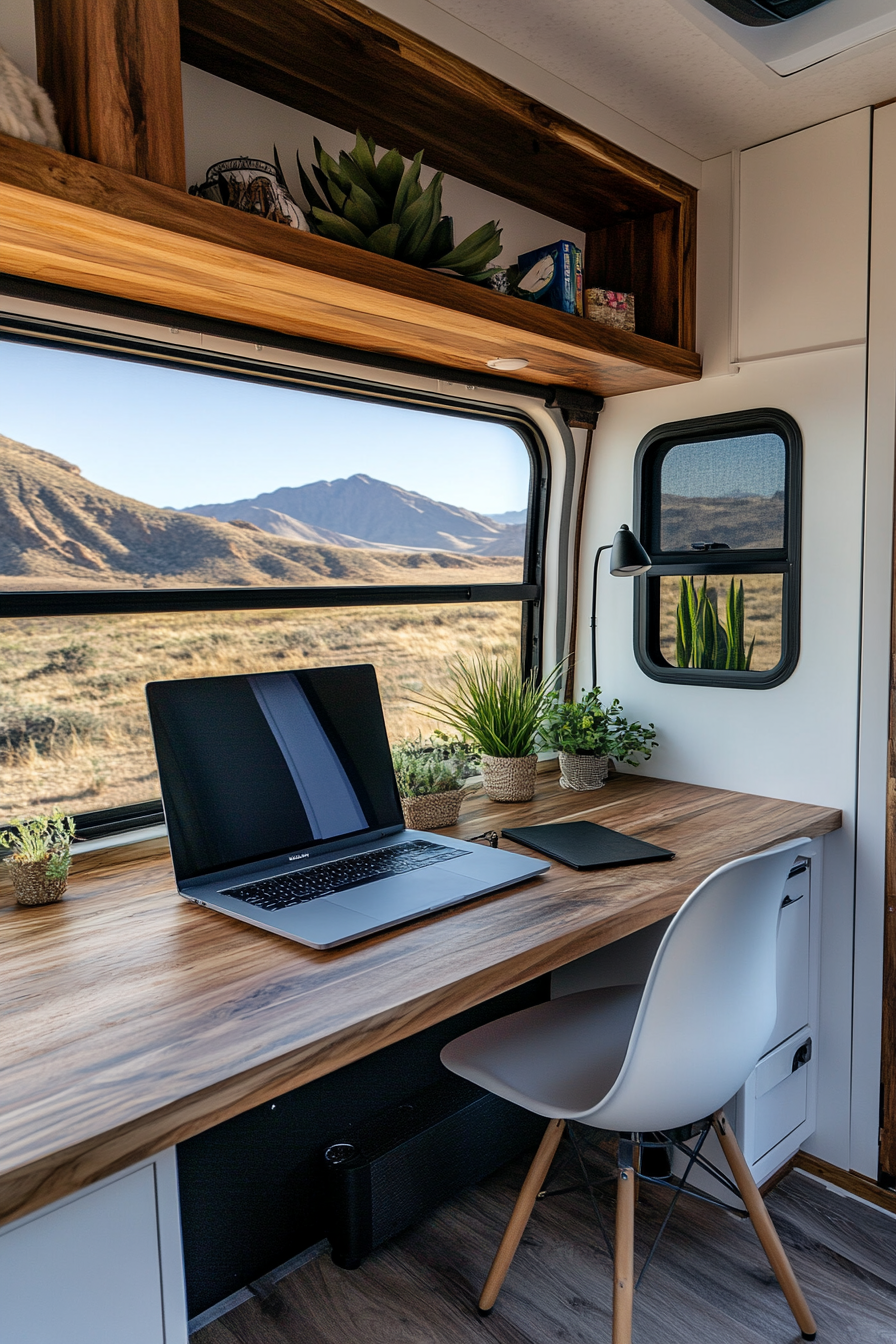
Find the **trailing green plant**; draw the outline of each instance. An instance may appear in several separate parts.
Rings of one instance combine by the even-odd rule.
[[[755,646],[755,634],[747,650],[745,642],[744,592],[742,579],[736,587],[733,577],[726,597],[724,622],[718,617],[716,589],[708,589],[706,576],[698,593],[692,576],[682,576],[680,580],[679,601],[676,610],[676,665],[681,668],[695,668],[742,671],[750,669]]]
[[[74,838],[75,826],[74,818],[63,813],[58,807],[48,816],[44,815],[25,820],[14,819],[3,832],[2,843],[10,852],[5,862],[16,864],[39,863],[47,860],[47,879],[58,880],[67,877],[71,860],[70,848]]]
[[[457,790],[463,787],[465,779],[476,773],[479,755],[469,743],[449,738],[446,734],[435,732],[429,737],[404,738],[391,746],[391,754],[400,796],[406,798]]]
[[[486,283],[497,269],[488,266],[501,252],[501,231],[495,220],[484,225],[455,245],[452,218],[442,215],[442,172],[436,173],[425,189],[419,183],[423,151],[418,152],[408,167],[396,149],[389,150],[376,161],[376,143],[358,132],[353,152],[340,151],[337,162],[314,138],[316,162],[312,167],[318,190],[296,155],[302,187],[309,205],[309,228],[322,236],[420,267],[442,270],[476,283]]]
[[[540,735],[543,747],[573,755],[608,756],[631,765],[640,764],[635,755],[649,760],[656,738],[653,722],[646,726],[627,720],[617,698],[606,710],[601,703],[599,686],[583,693],[579,702],[563,702],[557,689],[549,693],[547,711]]]
[[[494,662],[475,655],[468,660],[460,655],[450,661],[451,683],[445,691],[427,690],[427,698],[414,701],[425,709],[428,717],[447,723],[485,755],[504,758],[520,758],[535,754],[537,738],[546,714],[550,686],[561,670],[559,664],[541,681],[535,672],[525,675],[518,663],[507,660]]]

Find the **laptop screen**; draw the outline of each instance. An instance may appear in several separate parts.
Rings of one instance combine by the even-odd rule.
[[[307,852],[349,838],[403,825],[374,667],[361,665],[150,683],[146,689],[173,862],[179,881],[271,858]]]

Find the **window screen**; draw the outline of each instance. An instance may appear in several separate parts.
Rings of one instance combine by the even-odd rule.
[[[636,465],[636,516],[653,565],[636,590],[636,652],[641,667],[655,679],[759,688],[775,685],[791,673],[798,657],[799,514],[801,442],[797,425],[784,411],[762,410],[662,426],[650,433],[639,447]]]

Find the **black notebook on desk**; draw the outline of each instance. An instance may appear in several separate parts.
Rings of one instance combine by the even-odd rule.
[[[627,865],[674,858],[673,852],[584,820],[565,823],[553,823],[502,830],[502,835],[576,869],[585,870]]]

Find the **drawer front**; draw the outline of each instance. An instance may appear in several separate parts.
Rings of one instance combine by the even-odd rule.
[[[754,1109],[753,1160],[757,1161],[806,1121],[808,1111],[808,1094],[809,1060],[811,1056],[811,1039],[808,1032],[801,1032],[764,1058],[753,1075]]]
[[[790,890],[794,882],[785,887],[785,896],[790,895],[790,900],[781,907],[778,935],[777,986],[777,1019],[769,1043],[769,1048],[773,1048],[806,1026],[809,1020],[810,912],[809,895]]]

